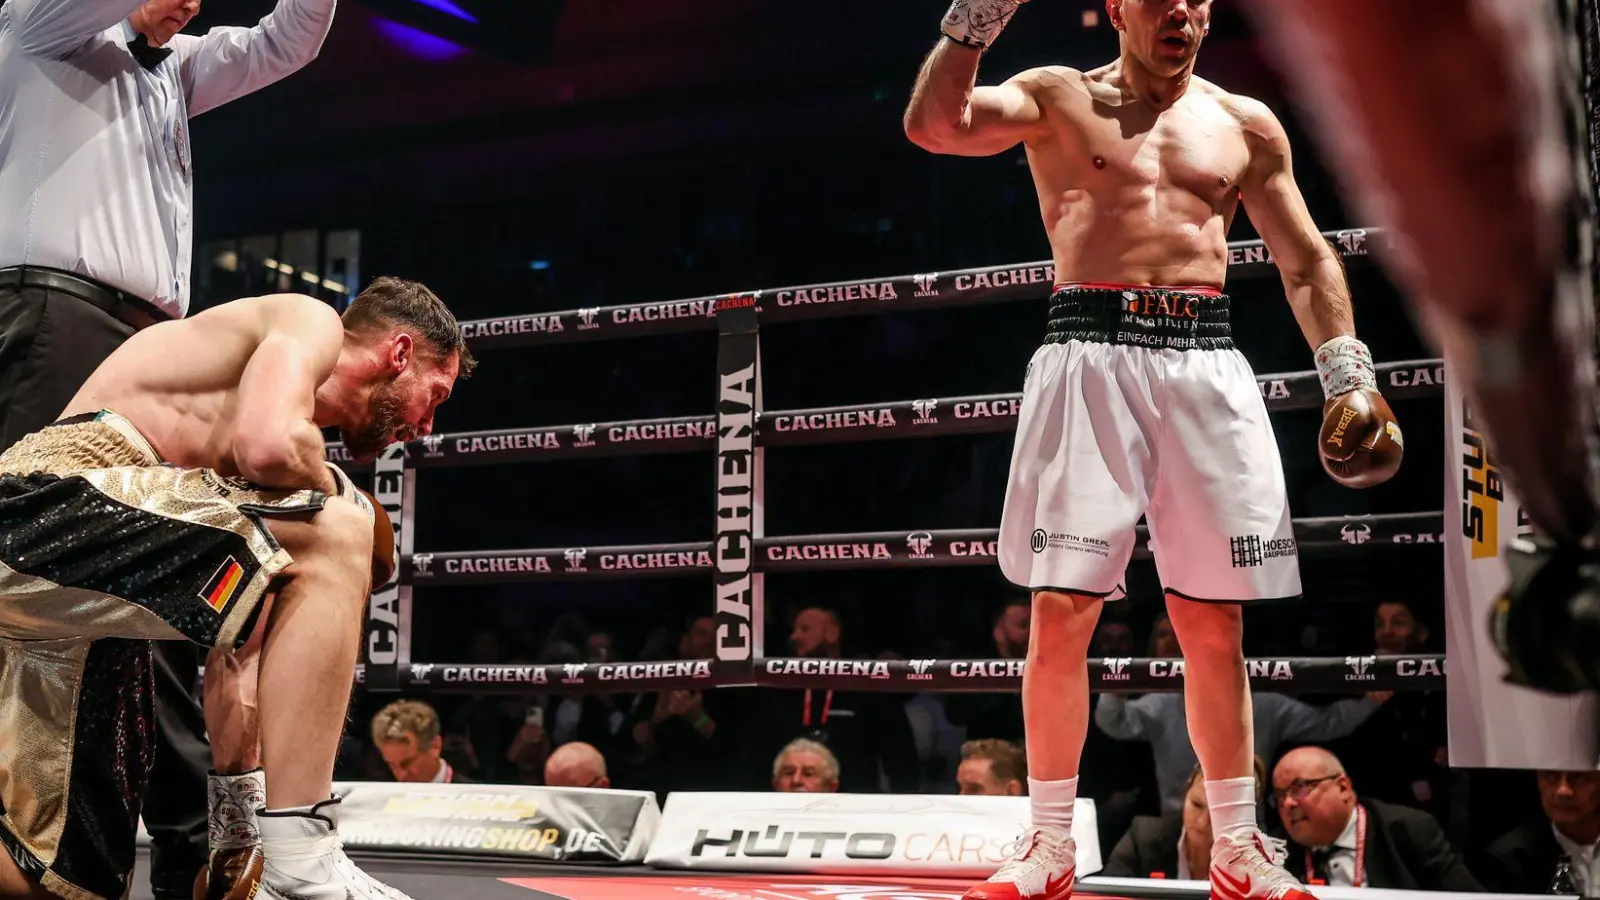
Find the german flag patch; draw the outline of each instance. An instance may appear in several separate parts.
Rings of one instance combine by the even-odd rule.
[[[232,556],[228,556],[211,577],[199,594],[200,598],[209,606],[219,613],[223,611],[237,591],[243,578],[244,572],[242,565]]]

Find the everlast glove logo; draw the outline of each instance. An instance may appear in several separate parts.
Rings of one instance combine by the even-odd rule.
[[[893,854],[897,840],[894,834],[863,832],[859,833],[808,831],[795,832],[781,831],[777,825],[769,825],[763,830],[732,830],[728,837],[713,837],[708,829],[698,830],[690,851],[690,857],[719,856],[723,857],[786,858],[798,849],[798,858],[822,859],[830,844],[841,844],[846,857],[853,859],[887,859]]]
[[[723,373],[717,420],[717,532],[714,547],[716,566],[716,650],[719,661],[736,662],[751,658],[751,575],[754,547],[751,525],[753,498],[753,456],[755,371],[753,361]]]
[[[1345,408],[1341,413],[1338,423],[1326,442],[1343,450],[1343,441],[1346,428],[1356,415],[1356,411],[1350,408]]]

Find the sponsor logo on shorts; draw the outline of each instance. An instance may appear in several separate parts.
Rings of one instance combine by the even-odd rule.
[[[931,551],[933,540],[931,534],[926,531],[909,534],[906,540],[911,553],[909,558],[916,559],[931,559],[934,555]]]
[[[1233,568],[1262,566],[1269,560],[1296,556],[1298,551],[1295,538],[1264,538],[1253,536],[1239,536],[1230,538],[1230,554]]]
[[[244,578],[244,569],[234,556],[230,555],[224,559],[199,592],[200,598],[216,612],[221,613],[236,594]]]
[[[1340,531],[1342,541],[1357,545],[1367,542],[1371,536],[1371,527],[1364,523],[1345,524]]]
[[[930,671],[936,660],[931,659],[914,659],[908,661],[909,672],[907,676],[907,680],[932,680],[933,676]]]
[[[1261,566],[1264,561],[1264,555],[1261,538],[1254,535],[1230,537],[1230,553],[1232,566],[1236,568]]]
[[[1031,538],[1030,545],[1034,553],[1042,553],[1047,550],[1065,549],[1109,557],[1110,543],[1102,539],[1065,533],[1048,532],[1043,529],[1035,529]]]
[[[1350,671],[1345,676],[1345,680],[1360,682],[1376,680],[1376,675],[1371,671],[1376,664],[1376,655],[1366,656],[1346,656],[1345,662]]]

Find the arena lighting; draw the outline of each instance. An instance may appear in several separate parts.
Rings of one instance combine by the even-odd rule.
[[[360,0],[366,7],[374,12],[378,29],[386,38],[425,58],[444,59],[470,51],[482,52],[518,63],[535,65],[548,63],[556,25],[566,6],[566,0],[387,0]]]

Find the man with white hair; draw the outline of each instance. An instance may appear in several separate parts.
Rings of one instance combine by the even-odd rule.
[[[827,747],[816,741],[802,738],[792,741],[782,749],[774,760],[772,784],[773,790],[780,792],[832,793],[838,791],[840,773],[839,764],[835,756]]]

